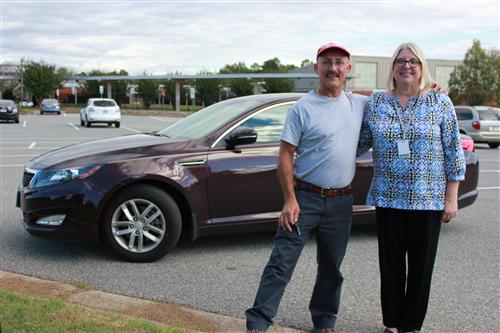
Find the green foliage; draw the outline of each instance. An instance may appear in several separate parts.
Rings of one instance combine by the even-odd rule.
[[[231,79],[227,80],[226,84],[228,84],[232,92],[237,96],[244,96],[253,94],[253,87],[251,81],[247,79]],[[225,65],[219,72],[221,74],[228,74],[247,73],[251,73],[253,70],[247,67],[244,62],[237,62],[239,63],[229,64]]]
[[[19,90],[19,85],[14,81],[2,81],[4,80],[0,81],[0,91],[2,92],[1,97],[3,99],[8,99],[15,100],[15,94],[14,92],[16,89]]]
[[[159,90],[160,80],[137,80],[138,89],[138,93],[142,96],[144,105],[146,109],[150,108],[151,104],[155,104],[154,103],[159,94]],[[147,75],[145,72],[143,75]]]
[[[275,93],[290,92],[294,90],[294,86],[293,80],[289,79],[283,79],[266,79],[263,87],[267,93]],[[264,62],[260,70],[265,73],[286,73],[291,70],[298,68],[293,65],[283,65],[278,58],[275,58],[264,61]]]
[[[303,59],[300,66],[301,68],[312,65],[314,64],[314,62],[308,59]]]
[[[471,48],[466,52],[463,64],[457,66],[450,76],[449,85],[450,93],[450,98],[457,104],[464,103],[470,105],[483,105],[496,100],[497,106],[500,101],[500,59],[499,51],[494,49],[487,51],[481,48],[480,41],[474,40]]]
[[[39,101],[56,93],[56,89],[62,87],[62,77],[56,70],[56,66],[54,65],[48,64],[43,61],[37,62],[29,60],[24,67],[23,79],[24,83],[24,89],[31,92],[35,97]]]
[[[127,88],[128,81],[110,81],[111,83],[112,96],[118,104],[128,103]],[[93,80],[91,81],[86,81],[84,82],[86,92],[83,95],[83,99],[90,98],[100,97],[99,88],[100,84],[104,86],[104,91],[102,97],[107,97],[107,83]],[[88,73],[83,73],[79,75],[92,76],[127,76],[128,72],[124,70],[117,71],[105,72],[98,70],[92,70]]]
[[[195,83],[197,98],[201,103],[206,106],[210,105],[219,101],[219,97],[222,83],[222,80],[218,79],[204,79],[198,80]],[[197,74],[204,75],[215,74],[204,70]]]

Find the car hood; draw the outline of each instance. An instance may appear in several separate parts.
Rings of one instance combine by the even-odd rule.
[[[183,149],[189,142],[185,140],[144,134],[134,134],[124,136],[92,141],[69,146],[55,150],[42,155],[30,161],[26,165],[27,168],[37,169],[74,167],[92,164],[100,164],[118,161],[151,156],[157,156],[177,152]]]

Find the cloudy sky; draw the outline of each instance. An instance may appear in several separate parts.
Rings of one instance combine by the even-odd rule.
[[[249,65],[278,57],[282,63],[299,65],[303,59],[314,59],[316,49],[322,44],[332,41],[346,45],[353,54],[390,56],[401,42],[414,41],[423,48],[428,58],[461,59],[474,39],[479,39],[484,48],[500,47],[500,0],[410,1],[375,0],[327,1],[115,1],[108,0],[92,1],[42,1],[0,0],[1,31],[0,38],[0,63],[18,63],[21,58],[44,61],[79,72],[93,69],[108,70],[126,69],[132,76],[144,72],[160,75],[178,71],[184,74],[194,74],[202,70],[216,71],[226,64],[242,61]]]

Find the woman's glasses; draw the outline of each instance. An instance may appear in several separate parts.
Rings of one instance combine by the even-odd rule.
[[[407,63],[411,66],[409,67],[414,67],[422,63],[418,60],[419,59],[413,58],[406,60],[401,58],[395,60],[394,63],[396,66],[401,67],[405,66]]]

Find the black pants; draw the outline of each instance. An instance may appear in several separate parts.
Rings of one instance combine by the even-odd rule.
[[[384,208],[376,208],[377,231],[379,250],[379,260],[381,279],[381,300],[384,326],[389,327],[395,327],[404,332],[409,331],[420,330],[424,321],[427,309],[433,268],[439,239],[441,211],[425,211],[403,210]]]

